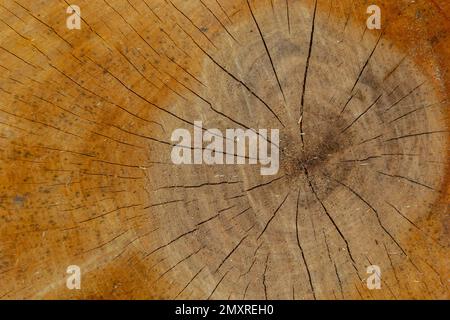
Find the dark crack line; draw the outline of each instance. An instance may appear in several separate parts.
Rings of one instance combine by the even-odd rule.
[[[369,64],[369,63],[375,52],[383,35],[381,32],[374,47],[367,59],[360,72],[350,92],[354,92],[353,91],[359,82],[364,72]]]
[[[208,297],[207,300],[211,300],[210,299],[212,296],[216,291],[219,286],[230,271],[230,270],[226,271],[225,273],[218,282]]]
[[[398,100],[384,111],[383,114],[387,112],[396,106],[400,103],[405,99],[411,95],[418,89],[423,86],[426,82],[427,81],[425,81],[418,85],[401,98]]]
[[[329,176],[324,174],[325,176],[341,185],[347,189],[359,199],[364,203],[374,212],[378,222],[383,231],[385,232],[398,247],[402,252],[405,256],[408,256],[404,249],[401,246],[398,242],[386,228],[382,222],[380,217],[378,211],[357,192],[347,185]]]
[[[372,107],[378,103],[383,95],[384,94],[380,94],[376,100],[362,113],[346,127],[340,132],[340,134],[344,133],[346,131],[354,124],[366,114]]]
[[[245,88],[249,94],[250,93],[253,96],[264,105],[277,120],[284,128],[285,126],[283,122],[282,122],[278,116],[268,104],[249,87],[248,85],[238,78],[215,60],[212,56],[193,39],[191,35],[189,35],[186,31],[181,28],[181,29],[191,40],[212,62],[226,74]]]
[[[238,243],[225,257],[221,262],[214,272],[215,273],[217,273],[222,266],[230,257],[239,247],[248,236],[248,234],[246,234]]]
[[[199,0],[200,2],[210,13],[218,22],[221,26],[226,32],[235,42],[239,44],[239,42],[237,40],[230,32],[227,28],[221,21],[213,11],[201,0]]]
[[[298,226],[299,208],[300,190],[299,188],[296,206],[296,215],[295,220],[296,232],[296,236],[297,244],[299,249],[307,272],[309,284],[314,298],[314,300],[316,300],[316,296],[315,291],[313,284],[310,270],[301,244]]]
[[[258,241],[267,229],[270,224],[275,217],[278,212],[283,205],[287,199],[290,193],[289,191],[288,193],[284,199],[277,208],[274,212],[272,216],[267,222],[265,226],[262,231],[257,238]]]
[[[170,245],[183,237],[193,233],[197,231],[199,229],[195,228],[194,229],[182,234],[174,239],[165,244],[158,247],[150,252],[144,256],[144,259],[148,258],[149,256],[158,251]]]
[[[392,124],[392,123],[404,118],[420,110],[422,110],[438,105],[439,105],[446,101],[444,100],[442,101],[437,103],[429,104],[428,105],[419,107],[398,117],[388,122],[390,123],[387,124]]]
[[[269,185],[272,183],[282,179],[286,177],[284,174],[283,176],[273,179],[265,183],[262,183],[249,188],[244,191],[247,192],[255,190],[255,189]]]
[[[304,147],[303,121],[305,96],[307,83],[308,74],[312,52],[313,42],[314,42],[315,22],[317,10],[317,3],[318,1],[316,0],[315,3],[312,21],[312,25],[311,29],[309,46],[307,59],[306,60],[304,75],[303,82],[301,98],[300,115],[300,129],[302,145]]]
[[[267,281],[266,276],[268,268],[269,254],[268,254],[266,258],[264,271],[263,274],[262,281],[264,290],[265,300],[268,300],[267,288],[266,279]]]
[[[441,192],[440,191],[433,188],[429,186],[411,179],[410,178],[399,175],[394,175],[386,173],[379,171],[376,172],[387,177],[402,179],[414,184],[421,186],[434,191],[439,192]]]
[[[227,184],[230,185],[242,183],[242,181],[222,181],[220,182],[207,182],[196,185],[178,185],[161,187],[153,190],[154,191],[162,190],[165,189],[169,189],[180,188],[189,189],[198,188],[206,186],[214,186]]]
[[[450,131],[446,130],[436,130],[438,131],[434,131],[419,133],[408,134],[401,136],[392,138],[384,141],[385,142],[389,142],[407,138],[416,137],[426,135],[437,134],[442,133],[446,133],[450,132]]]
[[[212,46],[216,49],[218,49],[217,47],[212,41],[193,21],[182,11],[176,6],[174,4],[171,0],[165,0],[167,4],[168,1],[175,9],[177,11],[185,18],[189,21],[189,22],[199,33],[205,37]]]
[[[201,247],[198,250],[191,253],[179,261],[174,265],[168,269],[157,278],[153,283],[154,284],[157,282],[168,273],[174,269],[179,265],[190,258],[191,257],[195,255],[205,248],[205,246]]]
[[[404,214],[396,207],[392,204],[387,201],[384,202],[390,206],[390,207],[394,209],[394,211],[398,213],[402,218],[408,222],[415,228],[422,233],[428,238],[438,245],[442,248],[444,248],[444,246],[438,242],[438,241],[431,237],[416,224]]]
[[[188,282],[185,286],[174,298],[175,299],[184,292],[187,288],[197,277],[205,268],[206,267],[202,267]]]
[[[285,0],[286,6],[286,11],[287,21],[289,35],[291,33],[291,29],[290,14],[289,0]]]
[[[354,266],[356,263],[353,257],[347,240],[340,229],[320,198],[319,197],[315,189],[309,176],[308,169],[304,166],[303,165],[304,170],[309,186],[315,197],[321,206],[323,210],[333,225],[344,242],[346,246],[348,254]]]
[[[254,22],[256,26],[263,44],[267,55],[269,59],[273,72],[277,82],[278,86],[283,98],[285,105],[286,103],[286,98],[284,92],[282,88],[281,83],[276,70],[273,60],[271,55],[264,37],[257,20],[250,5],[249,0],[247,0],[247,4],[252,17]]]

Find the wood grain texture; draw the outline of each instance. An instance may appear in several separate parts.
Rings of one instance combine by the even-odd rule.
[[[450,80],[450,8],[446,1],[375,1],[383,10],[382,30],[368,30],[365,23],[368,1],[298,0],[192,0],[156,0],[48,1],[0,0],[0,297],[4,299],[178,299],[449,299],[449,286],[450,123],[449,104]],[[280,170],[276,176],[261,176],[257,166],[174,166],[170,160],[172,130],[192,127],[194,121],[203,121],[204,128],[274,128],[280,130]],[[379,265],[382,270],[382,290],[368,290],[365,283],[368,265]],[[79,264],[82,271],[82,290],[66,289],[66,267]],[[67,5],[76,4],[81,8],[82,30],[66,29]]]

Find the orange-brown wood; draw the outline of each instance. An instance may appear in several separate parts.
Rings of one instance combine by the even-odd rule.
[[[450,86],[450,6],[445,0],[373,1],[382,8],[382,30],[368,30],[366,25],[368,1],[357,0],[226,0],[158,0],[46,1],[4,0],[0,2],[0,291],[1,299],[449,299],[449,274],[450,134],[449,98]],[[260,176],[259,166],[245,165],[209,166],[177,166],[171,163],[171,132],[179,127],[191,130],[193,122],[202,120],[205,128],[271,128],[280,130],[280,170],[276,176]],[[369,290],[366,285],[368,265],[379,265],[382,272],[382,290]],[[69,30],[66,26],[68,4],[78,5],[81,10],[81,30]],[[82,276],[80,291],[66,288],[67,266],[79,265]]]

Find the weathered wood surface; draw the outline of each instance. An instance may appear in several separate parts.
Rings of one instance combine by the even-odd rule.
[[[448,298],[449,121],[450,9],[446,1],[375,1],[383,8],[382,30],[366,30],[367,1],[297,0],[252,1],[234,0],[135,0],[75,1],[81,9],[82,30],[68,30],[65,26],[67,1],[0,1],[0,298],[124,298],[299,299]],[[177,128],[190,128],[196,119],[213,128],[279,128],[281,133],[281,166],[278,175],[263,177],[256,166],[173,166],[170,161],[170,133]],[[368,290],[365,283],[367,265],[375,264],[382,268],[382,290]],[[82,290],[66,289],[66,267],[79,264],[82,271]]]

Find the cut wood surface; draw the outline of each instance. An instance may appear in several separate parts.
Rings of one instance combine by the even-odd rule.
[[[0,0],[0,298],[7,299],[363,299],[449,299],[449,181],[450,128],[449,105],[450,79],[450,7],[446,1],[373,1],[382,8],[382,29],[366,29],[368,1],[298,0],[160,0],[48,1]],[[280,169],[275,176],[262,176],[256,165],[173,165],[171,133],[180,127],[192,130],[194,121],[202,121],[204,128],[280,129]],[[65,27],[69,3],[81,8],[81,30],[70,30]],[[82,274],[80,291],[66,288],[67,266],[79,265]],[[381,290],[369,290],[366,284],[370,264],[381,267]]]

